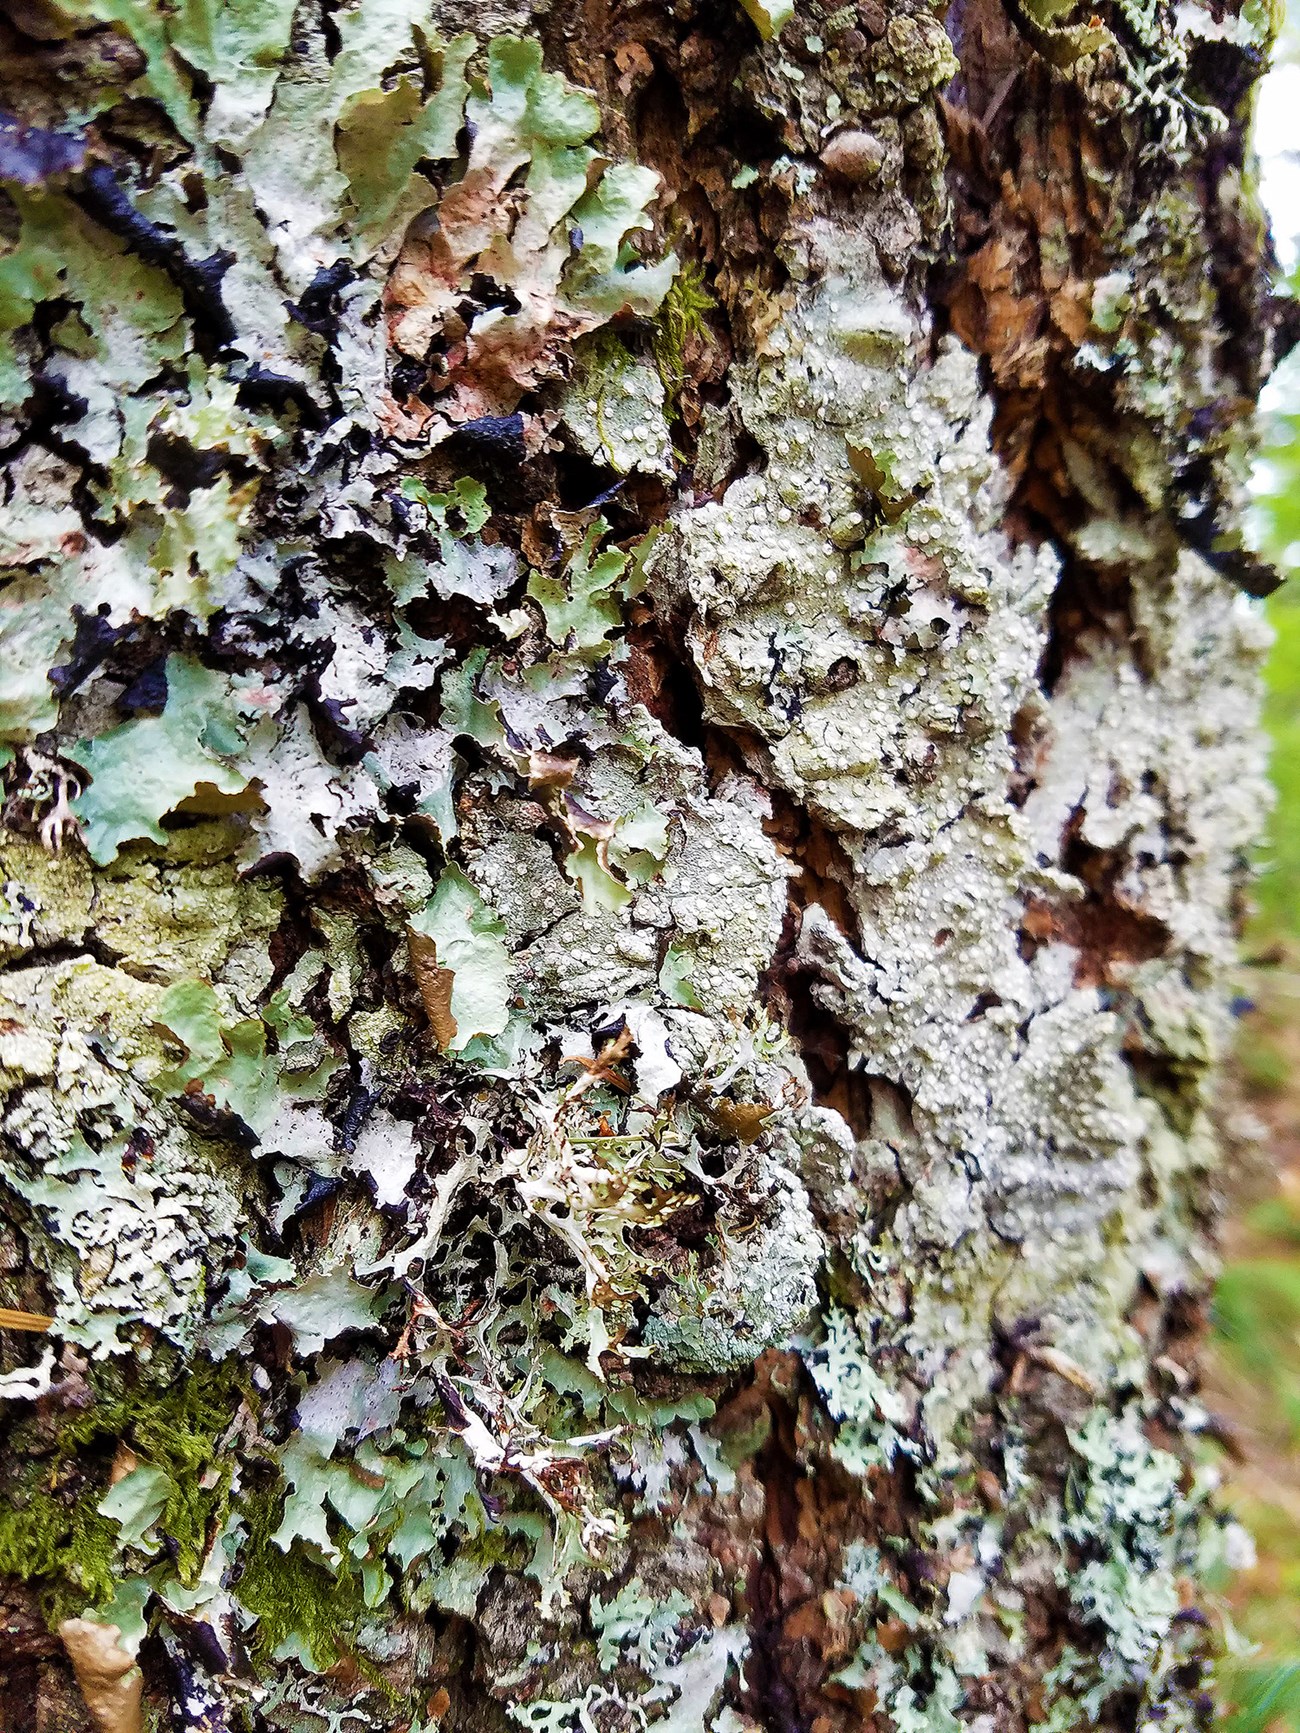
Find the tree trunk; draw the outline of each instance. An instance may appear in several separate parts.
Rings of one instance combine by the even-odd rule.
[[[819,1733],[1205,1726],[1216,1628],[1206,1585],[1233,1550],[1195,1392],[1235,930],[1264,788],[1255,716],[1264,572],[1239,540],[1245,422],[1278,342],[1243,130],[1269,40],[1258,8],[1142,0],[959,0],[942,20],[920,0],[538,4],[486,0],[10,0],[2,41],[4,558],[3,1115],[0,1557],[9,1643],[0,1726],[26,1729]]]

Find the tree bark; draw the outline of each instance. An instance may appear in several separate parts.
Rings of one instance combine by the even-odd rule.
[[[3,30],[4,676],[2,1070],[0,1568],[9,1641],[3,1728],[805,1732],[1204,1727],[1218,1633],[1210,1588],[1236,1537],[1214,1500],[1213,1423],[1196,1400],[1235,934],[1264,792],[1255,700],[1267,574],[1240,541],[1246,425],[1280,337],[1244,131],[1269,21],[1231,2],[958,0],[942,18],[919,0],[539,4],[453,0],[11,0]]]

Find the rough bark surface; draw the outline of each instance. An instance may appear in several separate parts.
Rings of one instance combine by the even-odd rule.
[[[1263,792],[1255,713],[1263,573],[1238,538],[1244,424],[1271,360],[1267,246],[1243,140],[1269,19],[1230,0],[958,0],[944,17],[917,0],[528,5],[524,0],[10,0],[0,31],[0,379],[4,476],[0,1053],[1,1728],[58,1731],[831,1733],[1206,1726],[1216,1621],[1204,1584],[1230,1547],[1195,1389],[1234,927]]]

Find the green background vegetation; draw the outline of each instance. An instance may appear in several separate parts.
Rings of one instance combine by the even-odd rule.
[[[1276,801],[1244,950],[1242,996],[1252,1007],[1242,1019],[1239,1059],[1247,1105],[1263,1129],[1258,1158],[1235,1162],[1229,1177],[1225,1262],[1215,1296],[1213,1353],[1205,1402],[1229,1448],[1223,1463],[1229,1501],[1255,1539],[1258,1561],[1222,1586],[1237,1653],[1224,1660],[1222,1676],[1230,1733],[1300,1733],[1300,354],[1285,362],[1269,391],[1257,496],[1258,540],[1290,580],[1266,604],[1277,638],[1268,669],[1266,704]],[[1300,9],[1293,2],[1279,58],[1300,62]],[[1287,287],[1300,296],[1300,268]],[[1275,227],[1286,227],[1284,213],[1274,212]]]

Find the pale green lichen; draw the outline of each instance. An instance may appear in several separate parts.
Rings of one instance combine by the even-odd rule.
[[[776,4],[769,5],[760,0],[741,0],[741,4],[765,41],[774,39],[796,14],[794,0],[777,0]]]
[[[642,473],[671,481],[675,475],[666,412],[666,386],[661,371],[651,362],[635,356],[616,340],[606,343],[594,342],[580,357],[560,403],[565,426],[582,452],[619,474]]]

